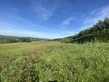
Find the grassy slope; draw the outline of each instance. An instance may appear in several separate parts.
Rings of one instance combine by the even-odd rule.
[[[10,44],[4,44],[0,45],[0,66],[1,78],[1,82],[35,82],[33,78],[33,77],[40,82],[47,82],[51,80],[56,80],[59,82],[109,82],[109,43],[97,43],[91,44],[93,43],[79,44],[64,44],[57,42],[45,42],[41,41],[43,42],[22,43]]]

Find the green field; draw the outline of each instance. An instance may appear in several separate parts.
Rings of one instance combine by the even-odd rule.
[[[72,44],[68,43],[68,44],[58,42],[48,41],[36,41],[38,42],[22,43],[4,44],[0,44],[0,82],[50,82],[48,81],[57,82],[109,82],[109,43],[94,43],[76,44]]]

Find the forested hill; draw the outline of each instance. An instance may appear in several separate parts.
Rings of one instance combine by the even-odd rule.
[[[54,39],[62,42],[74,42],[78,43],[91,42],[99,41],[100,42],[108,42],[109,40],[109,18],[105,18],[104,20],[99,20],[98,23],[97,23],[91,27],[87,29],[81,31],[77,34],[73,36],[68,37],[60,39]]]
[[[5,43],[11,43],[24,42],[29,42],[34,41],[45,40],[47,39],[36,38],[26,37],[22,37],[12,36],[8,36],[0,35],[0,44]]]

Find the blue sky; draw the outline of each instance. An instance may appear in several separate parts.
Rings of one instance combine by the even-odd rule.
[[[52,39],[55,38],[59,38],[74,35],[86,28],[90,27],[94,24],[97,23],[98,20],[102,20],[106,17],[109,17],[109,0],[0,0],[0,34],[3,35],[11,35],[18,36],[31,37],[44,38],[48,38]]]

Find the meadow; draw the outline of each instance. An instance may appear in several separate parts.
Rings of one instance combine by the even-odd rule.
[[[38,41],[34,42],[30,42],[18,43],[0,44],[0,82],[109,82],[109,43],[98,43],[100,42],[93,43],[75,44],[77,43],[70,44],[72,43],[63,43],[52,41]]]

